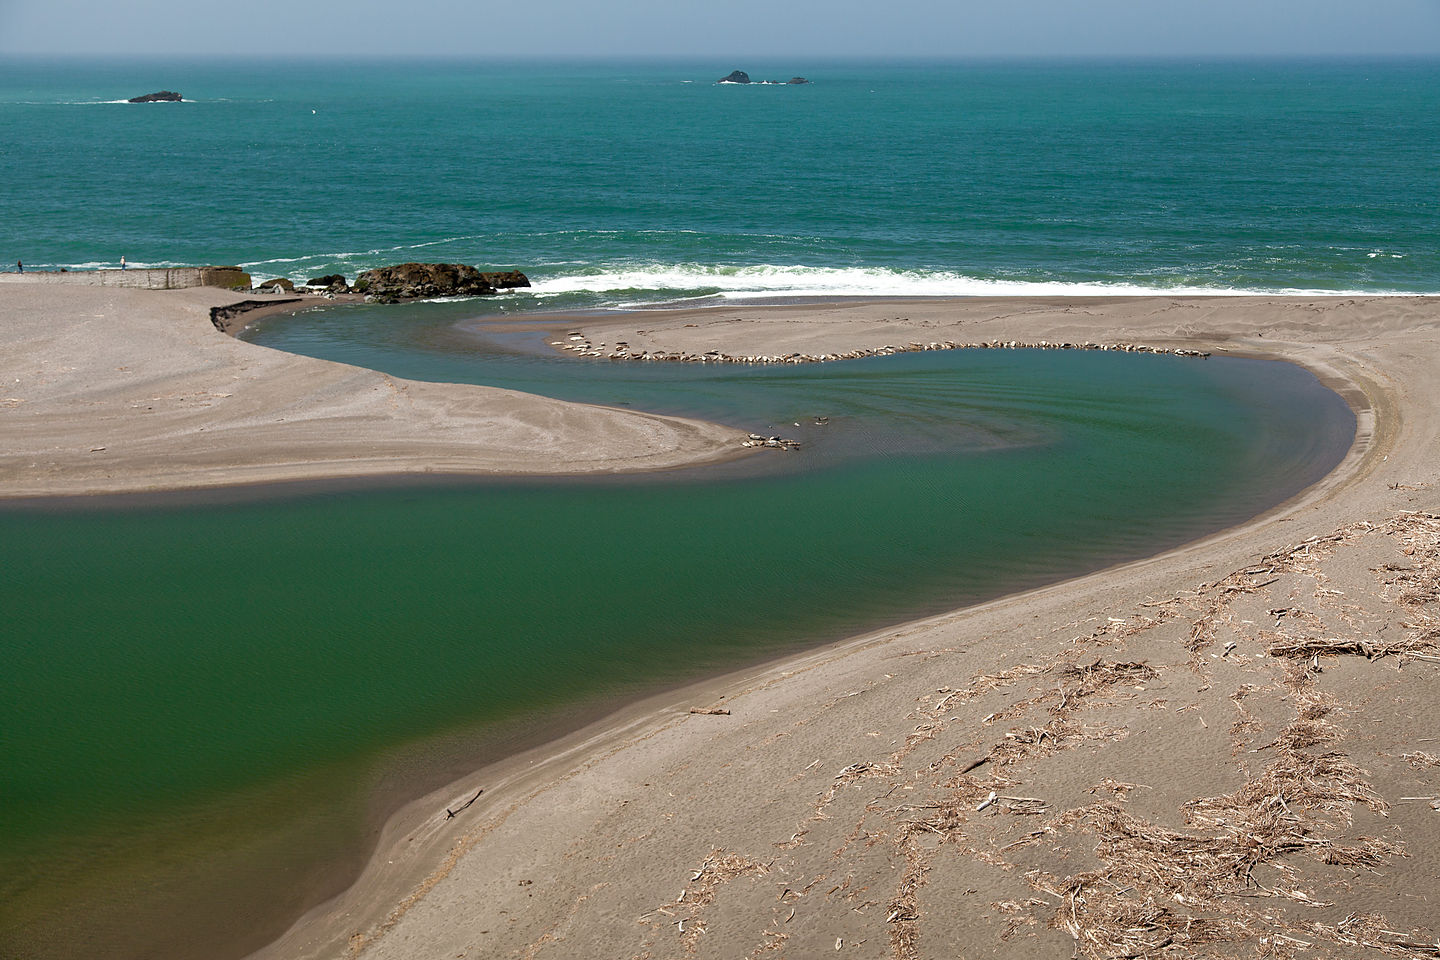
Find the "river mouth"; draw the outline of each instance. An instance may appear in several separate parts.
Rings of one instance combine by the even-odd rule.
[[[0,945],[20,955],[64,956],[103,941],[109,956],[238,956],[271,940],[298,914],[353,879],[381,820],[399,804],[462,772],[576,727],[622,701],[827,641],[1144,557],[1247,520],[1315,483],[1343,459],[1355,436],[1355,414],[1304,369],[1269,361],[1026,351],[925,353],[798,367],[699,367],[588,362],[541,356],[527,331],[475,331],[459,304],[317,312],[264,324],[256,341],[420,379],[483,382],[562,397],[710,419],[801,440],[799,452],[768,451],[722,467],[636,477],[285,489],[261,497],[0,511],[15,573],[0,588],[21,640],[6,656],[1,726],[8,803],[0,850]]]

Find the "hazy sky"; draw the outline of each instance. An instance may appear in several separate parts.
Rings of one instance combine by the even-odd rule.
[[[1004,55],[1440,55],[1440,0],[947,0],[622,0],[608,3],[589,0],[261,0],[219,3],[203,0],[0,0],[0,54],[359,54],[604,57],[770,57],[798,61],[834,56],[922,57]]]

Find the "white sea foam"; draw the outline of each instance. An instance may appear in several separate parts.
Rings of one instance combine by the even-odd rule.
[[[544,300],[571,294],[590,294],[615,306],[637,306],[667,300],[707,298],[730,300],[778,298],[1017,296],[1135,296],[1139,295],[1290,296],[1438,295],[1440,291],[1424,292],[1371,289],[1249,288],[1173,283],[1158,275],[1152,280],[1075,282],[983,278],[947,270],[903,270],[879,267],[821,267],[769,264],[748,266],[635,262],[594,267],[582,261],[555,260],[523,266],[534,285],[523,293]],[[322,253],[239,262],[239,267],[253,274],[309,276],[336,270],[350,274],[401,260],[405,251],[458,243],[455,262],[474,262],[473,241],[491,239],[484,236],[459,236],[363,251]],[[70,270],[114,269],[119,266],[116,260],[63,264]],[[185,266],[174,261],[131,262],[132,269]],[[1399,257],[1404,255],[1377,251],[1372,256]]]
[[[111,270],[120,268],[119,257],[112,261],[93,261],[60,265],[66,269],[74,271],[97,270]],[[126,264],[128,269],[169,269],[182,268],[190,265],[172,261],[138,261],[127,259]]]
[[[1325,295],[1357,295],[1364,291],[1301,289],[1246,289],[1192,285],[1156,285],[1134,282],[1023,281],[979,278],[952,271],[814,267],[794,265],[769,265],[722,267],[693,264],[633,264],[606,270],[532,278],[532,292],[541,295],[582,292],[612,295],[629,302],[646,295],[712,296],[735,300],[777,297],[863,297],[1203,295],[1215,296],[1276,295],[1308,296]]]
[[[68,270],[75,270],[79,271],[92,270],[119,269],[120,264],[118,258],[112,261],[95,261],[62,265]],[[176,268],[184,266],[178,263],[165,261],[149,262],[140,262],[127,259],[127,267],[131,269],[157,269]]]
[[[263,260],[242,262],[237,265],[247,270],[254,267],[282,265],[296,265],[346,263],[357,260],[377,267],[391,261],[374,259],[386,254],[453,243],[472,241],[485,238],[478,236],[458,236],[419,243],[372,249],[364,251],[323,253],[292,257],[275,258]]]

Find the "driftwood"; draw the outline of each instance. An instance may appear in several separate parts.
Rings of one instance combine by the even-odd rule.
[[[727,708],[708,708],[692,707],[689,711],[690,714],[700,715],[727,716],[732,712]]]
[[[463,811],[475,803],[484,791],[482,787],[478,792],[464,804],[453,810],[447,808],[445,820],[453,819],[458,813]]]
[[[749,355],[729,354],[713,349],[701,353],[631,348],[627,342],[617,342],[609,346],[604,342],[596,343],[577,330],[569,334],[565,341],[557,340],[550,341],[551,346],[574,353],[583,357],[628,361],[745,364],[790,364],[817,363],[914,352],[987,349],[1088,350],[1157,354],[1193,358],[1210,357],[1209,351],[1177,347],[1167,347],[1123,342],[1110,344],[1012,340],[972,342],[941,341],[915,342],[816,354],[794,352],[776,355]]]
[[[765,437],[751,432],[748,439],[741,444],[746,447],[767,447],[790,450],[800,449],[800,442],[795,440],[777,436]]]
[[[1271,656],[1294,659],[1312,658],[1319,655],[1358,655],[1373,660],[1388,656],[1408,656],[1420,659],[1428,659],[1425,654],[1417,652],[1431,646],[1423,640],[1410,639],[1391,642],[1373,642],[1360,638],[1279,637],[1268,646],[1267,653]]]
[[[968,774],[991,760],[993,756],[993,752],[973,761],[959,771],[960,775]]]

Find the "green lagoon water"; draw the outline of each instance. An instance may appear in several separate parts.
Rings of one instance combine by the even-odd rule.
[[[605,481],[305,487],[230,495],[0,507],[0,611],[0,957],[228,957],[259,946],[355,875],[381,819],[404,799],[646,693],[877,627],[1147,555],[1249,518],[1318,479],[1344,455],[1355,421],[1339,399],[1298,368],[1254,361],[1018,351],[909,355],[799,368],[640,366],[539,358],[528,337],[473,322],[480,316],[783,296],[1127,292],[1440,291],[1433,227],[1440,208],[1440,66],[1433,62],[1126,64],[424,64],[60,63],[0,62],[0,261],[41,269],[227,262],[296,278],[418,259],[526,269],[535,288],[494,301],[326,311],[264,325],[257,342],[426,379],[489,383],[799,435],[805,448],[707,471]],[[810,75],[810,86],[734,88],[710,82],[739,65],[757,76]],[[188,102],[137,106],[114,101],[167,86]]]
[[[13,942],[55,957],[104,941],[108,955],[193,955],[197,941],[218,955],[260,945],[303,906],[343,884],[367,849],[377,819],[398,801],[559,728],[538,726],[552,707],[575,723],[607,704],[817,643],[1151,553],[1245,518],[1320,477],[1346,450],[1355,422],[1343,403],[1302,370],[1269,362],[1019,351],[908,355],[803,368],[677,368],[486,355],[452,348],[434,355],[438,379],[477,379],[625,402],[669,396],[660,406],[759,426],[806,418],[807,446],[796,454],[772,453],[717,479],[694,473],[632,481],[454,484],[370,490],[361,487],[176,506],[0,510],[8,566],[0,594],[11,627],[0,674],[0,779],[6,799],[0,846],[0,928]],[[427,350],[368,347],[377,365],[422,372]],[[434,305],[406,322],[420,331],[446,327],[458,305]],[[261,338],[313,340],[314,317],[298,317]]]

